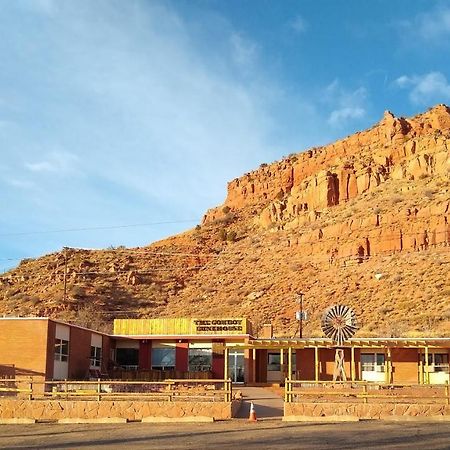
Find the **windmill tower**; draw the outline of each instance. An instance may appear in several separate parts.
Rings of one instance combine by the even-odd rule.
[[[346,340],[350,338],[354,335],[358,328],[356,319],[356,315],[353,309],[345,305],[335,305],[326,309],[323,314],[321,322],[322,329],[325,335],[336,343],[335,364],[333,376],[333,381],[347,381],[347,377],[345,372],[344,349],[340,348]]]

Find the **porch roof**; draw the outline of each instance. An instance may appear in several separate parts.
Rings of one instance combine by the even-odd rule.
[[[450,348],[450,338],[390,338],[386,337],[374,338],[352,338],[348,340],[341,346],[337,346],[335,342],[328,338],[283,338],[261,339],[251,339],[244,343],[227,343],[222,347],[240,349],[285,349],[289,348],[296,349],[321,347],[322,348],[381,348],[387,347],[394,348]]]

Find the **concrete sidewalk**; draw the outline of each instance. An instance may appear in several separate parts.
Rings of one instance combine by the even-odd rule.
[[[237,418],[248,419],[249,415],[251,402],[253,402],[256,414],[258,420],[265,419],[276,419],[281,420],[283,416],[284,400],[281,396],[271,391],[267,388],[259,387],[243,387],[238,389],[242,392],[243,400],[241,407],[236,417]]]

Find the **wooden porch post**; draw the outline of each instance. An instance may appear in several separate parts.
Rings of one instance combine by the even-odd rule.
[[[315,360],[315,381],[318,382],[319,380],[319,349],[316,345],[314,348]]]
[[[424,384],[424,371],[422,357],[422,349],[420,348],[418,349],[419,359],[419,384]]]
[[[252,350],[252,380],[250,380],[254,383],[256,383],[256,350],[254,347]]]
[[[424,380],[425,384],[429,384],[430,380],[429,379],[429,372],[428,357],[429,353],[428,352],[428,346],[425,346],[425,353],[424,374]]]
[[[283,382],[286,377],[286,370],[284,358],[284,351],[282,347],[280,350],[280,363],[281,375],[282,379],[279,381]]]
[[[224,380],[227,380],[228,378],[228,360],[229,350],[226,346],[225,348],[224,355]]]
[[[387,348],[387,380],[388,384],[391,384],[393,380],[392,379],[392,358],[391,349],[389,348]]]
[[[292,378],[292,348],[290,345],[288,348],[288,372],[287,376],[288,380],[291,380]]]
[[[351,351],[351,380],[354,381],[355,381],[356,377],[355,368],[355,349],[353,345],[352,344]]]

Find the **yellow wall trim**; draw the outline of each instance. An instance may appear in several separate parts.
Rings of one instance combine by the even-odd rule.
[[[251,334],[250,327],[248,320],[244,318],[209,318],[205,319],[189,318],[162,318],[158,319],[114,319],[114,334],[117,335],[216,335],[234,335]]]

